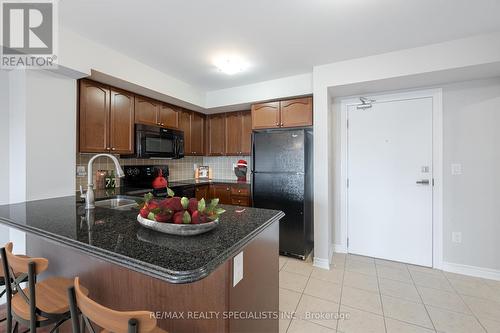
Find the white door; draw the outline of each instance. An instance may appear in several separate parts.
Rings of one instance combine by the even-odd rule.
[[[432,197],[433,193],[432,158],[432,123],[433,101],[431,97],[410,99],[374,102],[372,108],[361,110],[354,106],[348,106],[348,249],[350,253],[432,267],[433,242]]]

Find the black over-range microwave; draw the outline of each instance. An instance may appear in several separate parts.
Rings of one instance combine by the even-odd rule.
[[[135,127],[135,154],[129,157],[148,159],[150,158],[155,159],[179,159],[184,157],[184,132],[176,130],[147,125],[137,124]]]

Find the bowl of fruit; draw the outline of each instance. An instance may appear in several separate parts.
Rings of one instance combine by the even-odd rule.
[[[168,234],[184,236],[196,235],[210,231],[218,225],[219,221],[219,216],[226,211],[218,206],[219,199],[213,199],[207,204],[204,199],[198,201],[196,198],[176,197],[173,191],[168,188],[168,197],[161,200],[154,198],[153,194],[149,193],[145,195],[143,200],[138,201],[140,209],[137,219],[140,224],[146,228]]]

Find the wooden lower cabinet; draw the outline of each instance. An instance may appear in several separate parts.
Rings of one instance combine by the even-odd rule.
[[[203,198],[207,200],[210,199],[209,192],[209,185],[203,185],[201,186],[197,186],[195,192],[196,199],[199,200],[203,199]]]
[[[248,197],[236,197],[232,196],[231,199],[231,203],[232,205],[243,206],[250,206],[250,198]]]
[[[219,198],[219,203],[222,204],[232,204],[231,197],[231,187],[232,186],[228,185],[215,184],[210,186],[212,199],[213,198]]]
[[[222,204],[234,205],[243,206],[251,206],[250,184],[211,184],[209,185],[197,185],[195,190],[196,198],[200,201],[203,197],[207,202],[215,198],[219,198],[219,203]]]

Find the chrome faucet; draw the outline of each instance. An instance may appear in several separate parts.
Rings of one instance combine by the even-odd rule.
[[[85,199],[85,209],[94,209],[95,207],[94,187],[93,180],[93,163],[97,157],[108,157],[114,162],[117,176],[121,178],[125,176],[124,172],[121,167],[118,160],[115,156],[108,154],[97,154],[90,159],[88,165],[88,186],[86,194],[82,192],[82,188],[80,187],[81,194],[81,198]]]

